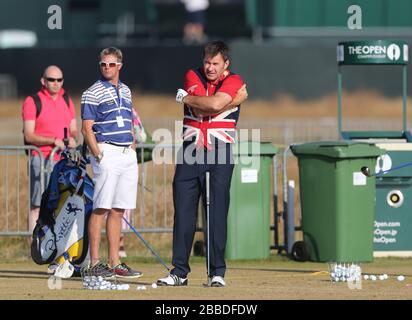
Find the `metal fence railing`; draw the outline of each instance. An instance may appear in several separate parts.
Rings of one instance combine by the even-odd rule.
[[[162,153],[169,152],[174,153],[177,146],[170,144],[165,144],[161,146],[152,144],[144,144],[139,146],[141,153],[141,163],[139,163],[139,180],[138,189],[137,206],[131,219],[132,225],[139,230],[143,232],[152,232],[157,233],[168,232],[172,232],[173,228],[173,219],[172,212],[173,204],[171,187],[174,171],[174,164],[166,161],[151,161],[143,162],[145,149],[149,149],[153,151],[153,158],[158,153]]]
[[[42,178],[45,172],[44,163],[44,159],[41,152],[37,147],[31,146],[0,146],[0,202],[1,206],[0,219],[0,235],[24,235],[28,234],[28,221],[30,206],[30,198],[29,194],[30,184],[30,168],[27,164],[30,160],[31,155],[30,151],[34,150],[38,152],[40,156],[41,172]],[[40,182],[40,189],[44,190],[45,183],[43,179]]]
[[[36,150],[41,154],[40,150],[32,146],[0,146],[0,235],[28,235],[28,219],[30,208],[29,188],[30,184],[30,172],[27,164],[30,159],[24,152],[28,150]],[[130,223],[141,232],[153,232],[157,233],[172,232],[173,222],[173,212],[172,183],[175,166],[174,162],[160,161],[148,161],[139,164],[139,168],[137,206],[130,216]],[[249,130],[259,128],[261,141],[270,141],[285,148],[292,143],[319,140],[333,140],[338,139],[336,118],[315,118],[313,119],[253,119],[255,120],[246,119],[239,121],[239,128]],[[364,130],[393,130],[399,127],[399,123],[395,121],[386,119],[375,119],[367,121],[363,119],[351,119],[345,123],[345,130],[356,130],[360,128]],[[143,158],[144,149],[151,149],[155,148],[156,154],[169,153],[173,156],[180,145],[162,143],[156,145],[141,145]],[[150,120],[145,123],[146,130],[154,135],[156,128],[164,128],[174,132],[174,121],[160,121]],[[45,162],[42,156],[42,172],[50,174],[51,167],[45,167]],[[46,186],[46,180],[40,185],[43,191]],[[91,174],[90,167],[87,171]]]
[[[41,169],[40,176],[45,178],[40,180],[40,188],[42,193],[46,188],[52,169],[51,162],[46,162],[40,150],[33,146],[0,146],[0,236],[24,236],[30,234],[28,220],[30,212],[30,180],[31,176],[29,163],[32,156],[30,150],[36,150],[39,154]],[[171,186],[174,169],[174,165],[166,162],[160,163],[150,162],[139,163],[139,181],[137,206],[130,218],[132,225],[141,232],[171,232],[173,220],[171,214],[172,203]],[[153,149],[156,145],[140,145],[142,156],[146,148]],[[161,147],[174,149],[173,144]],[[91,175],[93,170],[88,166],[87,171]],[[58,148],[52,150],[51,159]]]
[[[172,185],[175,168],[177,151],[181,146],[177,144],[139,145],[142,152],[140,154],[143,161],[144,149],[152,149],[153,160],[139,163],[138,191],[136,208],[129,217],[131,225],[140,232],[155,233],[171,233],[173,229],[173,194]],[[22,236],[30,234],[28,220],[30,212],[30,175],[28,163],[31,159],[23,151],[37,149],[30,146],[0,146],[0,204],[2,209],[0,213],[0,236]],[[42,175],[50,176],[51,167],[41,156],[42,170]],[[45,190],[47,183],[43,183],[40,190]],[[277,169],[278,165],[275,157],[273,166]],[[198,230],[201,230],[202,221],[200,218]],[[274,192],[277,192],[277,184],[274,182]],[[91,167],[86,169],[91,175]],[[275,182],[277,170],[275,170]],[[130,229],[124,232],[132,232]]]

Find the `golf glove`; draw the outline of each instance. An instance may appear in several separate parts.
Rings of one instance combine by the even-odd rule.
[[[183,103],[183,99],[188,95],[188,91],[187,93],[184,89],[179,88],[177,91],[176,97],[176,101],[179,103]]]

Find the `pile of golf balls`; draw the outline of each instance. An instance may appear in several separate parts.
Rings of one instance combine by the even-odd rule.
[[[352,264],[332,263],[330,266],[330,278],[332,282],[338,282],[355,281],[359,281],[361,278],[362,273],[361,272],[361,267],[356,264]]]
[[[364,280],[368,280],[375,281],[378,279],[382,281],[382,280],[386,280],[390,277],[386,274],[378,275],[373,275],[373,274],[371,275],[365,274],[363,277]]]
[[[85,276],[83,279],[83,288],[89,290],[118,290],[120,291],[125,290],[129,290],[130,287],[129,284],[119,284],[121,283],[116,284],[105,280],[100,276],[96,277],[97,276]]]

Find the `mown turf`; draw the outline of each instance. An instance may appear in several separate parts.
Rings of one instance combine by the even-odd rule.
[[[346,283],[331,283],[327,271],[329,266],[325,263],[298,263],[281,256],[273,256],[269,259],[262,261],[227,261],[228,268],[226,276],[227,288],[208,288],[204,286],[206,279],[206,270],[204,258],[194,256],[191,260],[192,271],[189,276],[189,287],[159,287],[154,289],[150,286],[158,278],[167,274],[166,270],[153,258],[148,257],[140,258],[129,258],[125,260],[131,266],[144,272],[144,276],[139,279],[128,281],[122,281],[130,284],[130,289],[126,291],[92,291],[83,289],[81,279],[74,279],[64,280],[60,283],[53,282],[45,272],[47,266],[38,266],[29,260],[17,262],[0,263],[0,299],[88,299],[127,299],[146,300],[150,299],[163,300],[221,300],[225,299],[242,300],[315,299],[412,299],[412,271],[410,259],[377,259],[372,263],[362,264],[362,272],[370,274],[380,274],[385,273],[389,274],[389,279],[384,281],[361,281],[362,289],[350,289]],[[406,275],[406,280],[402,282],[397,281],[395,276],[400,274]],[[138,285],[145,285],[147,290],[136,290]],[[168,264],[170,259],[164,258]]]

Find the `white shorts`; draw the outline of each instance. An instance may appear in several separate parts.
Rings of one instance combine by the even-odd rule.
[[[136,152],[130,148],[120,147],[104,143],[99,143],[98,146],[103,155],[101,162],[99,163],[91,156],[91,163],[93,170],[93,180],[95,184],[93,200],[93,209],[99,208],[104,209],[110,209],[114,208],[123,209],[136,209],[136,204],[138,177],[138,168],[136,156]]]

